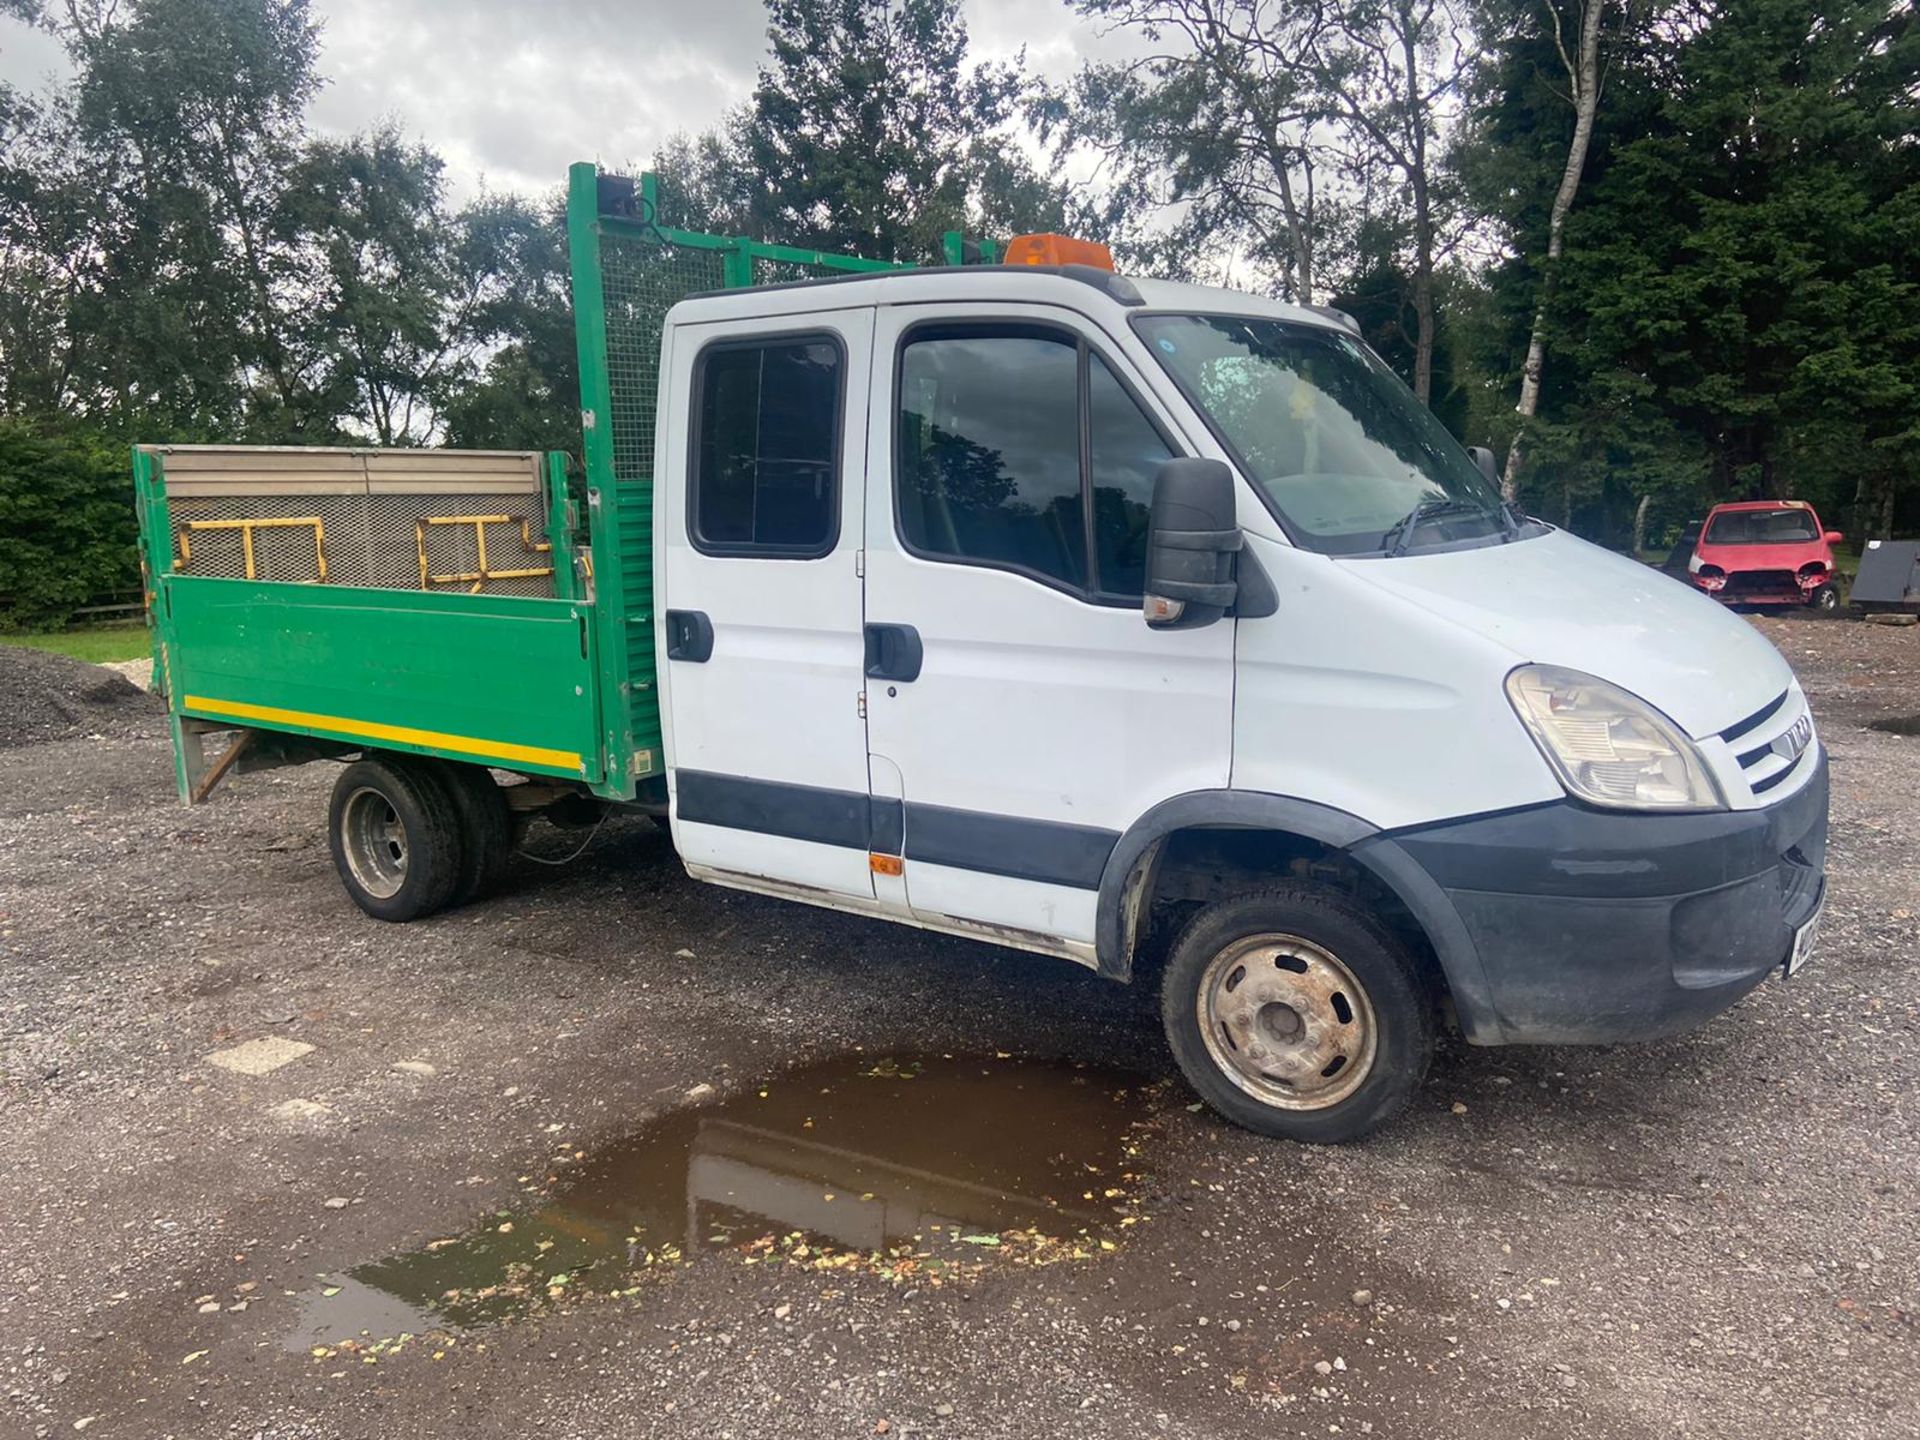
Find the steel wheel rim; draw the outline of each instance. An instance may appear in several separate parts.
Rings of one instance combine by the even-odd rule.
[[[1366,1081],[1376,1059],[1378,1027],[1368,995],[1350,969],[1336,955],[1316,943],[1294,935],[1271,933],[1246,937],[1227,946],[1209,964],[1200,981],[1200,1026],[1204,1043],[1217,1068],[1240,1089],[1267,1106],[1296,1111],[1322,1110],[1344,1101]]]
[[[389,797],[370,787],[359,788],[349,796],[342,810],[342,848],[349,869],[357,885],[380,900],[391,898],[400,890],[407,876],[409,848],[404,824]]]

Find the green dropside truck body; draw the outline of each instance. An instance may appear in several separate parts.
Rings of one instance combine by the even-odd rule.
[[[369,749],[418,754],[564,781],[611,801],[633,801],[662,786],[665,766],[656,674],[652,525],[657,384],[662,324],[673,303],[696,292],[894,268],[886,263],[659,226],[654,177],[627,180],[579,163],[570,172],[567,226],[581,388],[581,451],[576,469],[567,456],[358,450],[250,451],[254,464],[290,474],[272,503],[188,501],[172,472],[204,474],[243,463],[239,449],[140,445],[132,460],[159,686],[170,709],[178,787],[189,804],[202,800],[237,758],[241,769]],[[432,514],[434,493],[475,488],[437,474],[415,482],[380,471],[433,469],[437,460],[454,470],[525,465],[532,474],[520,513]],[[310,560],[298,579],[272,578],[266,555],[288,556],[290,545]],[[252,743],[210,763],[203,736],[233,730]],[[456,536],[468,547],[449,573],[434,573],[429,553]],[[424,486],[404,515],[382,504],[385,493]],[[502,577],[543,577],[534,593],[497,593]],[[348,474],[353,503],[309,496]],[[488,546],[524,552],[505,566],[490,565]],[[216,540],[225,547],[225,574],[205,561]],[[356,567],[337,558],[353,544],[363,552]],[[961,239],[948,236],[948,260],[960,263]],[[315,466],[334,478],[312,483]]]

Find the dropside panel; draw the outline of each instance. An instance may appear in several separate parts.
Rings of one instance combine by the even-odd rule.
[[[594,640],[589,607],[558,600],[492,595],[401,591],[190,577],[166,577],[157,596],[172,715],[274,730],[590,782],[604,771],[597,742]]]

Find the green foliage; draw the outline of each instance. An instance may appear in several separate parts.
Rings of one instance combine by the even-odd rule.
[[[0,630],[53,628],[95,596],[139,587],[140,575],[132,489],[126,451],[85,435],[49,433],[18,421],[0,420]]]
[[[746,212],[754,237],[882,259],[928,262],[939,257],[942,234],[982,220],[1048,222],[1065,212],[1065,189],[1042,179],[1005,133],[1024,85],[1015,67],[968,63],[968,39],[958,0],[768,0],[772,54],[749,104],[734,121],[732,172],[746,181]]]
[[[1108,239],[1135,273],[1208,278],[1342,305],[1401,374],[1416,378],[1422,333],[1432,345],[1432,408],[1465,440],[1504,447],[1543,273],[1548,216],[1574,124],[1560,47],[1584,0],[1282,0],[1071,0],[1083,17],[1127,33],[1068,88],[1046,91],[1016,64],[975,64],[958,0],[768,0],[770,50],[751,98],[718,131],[669,139],[654,156],[662,224],[898,259],[932,260],[947,229],[992,236],[1053,228]],[[572,448],[579,442],[576,358],[560,202],[496,195],[450,205],[439,156],[387,125],[355,137],[315,137],[307,110],[321,80],[312,0],[0,0],[0,13],[51,27],[70,49],[74,81],[45,95],[0,88],[0,583],[13,623],[43,623],[95,593],[134,583],[123,446],[134,439]],[[1717,498],[1800,494],[1849,531],[1920,527],[1920,30],[1912,0],[1585,0],[1611,9],[1604,97],[1547,311],[1545,389],[1527,448],[1522,497],[1534,512],[1619,545],[1642,514],[1656,544]],[[1021,121],[1056,148],[1051,166],[1034,164]],[[1478,55],[1469,87],[1455,89],[1452,56]],[[1443,43],[1438,26],[1470,17],[1472,33]],[[1095,185],[1062,179],[1091,157]]]
[[[711,131],[695,136],[677,132],[655,154],[650,170],[657,176],[659,213],[651,217],[658,224],[711,234],[744,235],[754,228],[752,187],[747,183],[747,170],[731,137],[722,131]]]
[[[472,312],[469,328],[494,346],[476,373],[469,367],[439,395],[437,405],[449,445],[473,448],[577,450],[579,443],[579,383],[565,239],[564,200],[557,197],[538,207],[513,198],[496,198],[471,206],[462,219],[472,266],[495,277]]]
[[[1895,492],[1920,496],[1914,415],[1920,403],[1920,172],[1914,146],[1920,43],[1911,8],[1898,0],[1693,0],[1637,12],[1641,24],[1609,77],[1585,188],[1572,211],[1551,311],[1541,442],[1523,479],[1532,508],[1616,541],[1645,498],[1656,537],[1721,499],[1792,495],[1813,500],[1826,516],[1885,534],[1895,522]],[[1546,211],[1572,115],[1551,84],[1559,63],[1533,9],[1517,7],[1484,79],[1462,172],[1519,253],[1489,276],[1498,321],[1479,332],[1478,362],[1494,375],[1516,377],[1544,242]]]
[[[272,234],[273,211],[303,145],[305,108],[318,87],[316,31],[304,0],[139,0],[124,20],[71,32],[68,44],[79,67],[70,114],[70,172],[59,176],[67,190],[100,197],[86,221],[86,262],[67,322],[69,407],[122,436],[142,425],[168,439],[209,438],[244,428],[250,395],[259,394],[303,424],[311,414],[305,370],[312,334],[302,326],[297,257]]]
[[[1315,255],[1328,230],[1317,187],[1324,182],[1324,107],[1313,97],[1307,76],[1294,62],[1315,22],[1303,7],[1284,6],[1264,17],[1250,0],[1074,0],[1076,10],[1097,24],[1127,28],[1156,43],[1147,58],[1089,64],[1068,88],[1046,91],[1028,106],[1039,133],[1066,154],[1084,148],[1099,157],[1123,216],[1133,221],[1118,235],[1120,252],[1137,272],[1180,278],[1219,279],[1222,262],[1239,259],[1277,277],[1275,289],[1294,299],[1312,299],[1319,281]]]

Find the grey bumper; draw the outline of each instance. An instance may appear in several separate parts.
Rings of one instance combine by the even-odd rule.
[[[1730,1007],[1785,963],[1797,928],[1816,911],[1823,891],[1828,807],[1827,760],[1823,749],[1811,762],[1816,771],[1792,796],[1766,809],[1680,816],[1620,815],[1567,802],[1406,831],[1361,843],[1355,853],[1385,874],[1396,872],[1428,901],[1415,907],[1436,941],[1466,1036],[1481,1044],[1605,1042],[1652,1038],[1692,1027]]]

